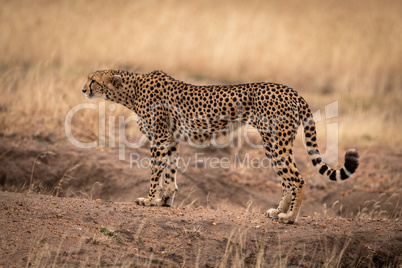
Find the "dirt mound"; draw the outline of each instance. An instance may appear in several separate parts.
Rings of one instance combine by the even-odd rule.
[[[236,211],[231,210],[181,207],[176,208],[140,207],[130,203],[103,201],[91,201],[73,198],[58,198],[44,195],[7,193],[0,192],[1,258],[0,265],[8,266],[27,266],[42,267],[47,265],[86,266],[110,266],[143,267],[147,265],[154,267],[213,267],[217,266],[276,267],[321,267],[326,265],[348,267],[390,266],[395,268],[402,263],[402,228],[401,223],[376,220],[354,220],[326,217],[301,217],[295,225],[281,224],[266,218],[263,214],[251,212],[244,209]]]

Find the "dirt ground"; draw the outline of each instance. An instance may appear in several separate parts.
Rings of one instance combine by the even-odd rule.
[[[149,155],[147,148],[126,150],[125,160],[118,160],[118,150],[114,148],[80,149],[68,144],[61,144],[46,137],[15,136],[0,136],[0,241],[0,267],[91,266],[156,267],[384,267],[400,267],[402,263],[402,213],[401,152],[397,149],[367,147],[357,148],[361,156],[361,164],[355,176],[342,184],[328,183],[314,170],[303,147],[297,143],[294,149],[297,165],[309,184],[298,222],[293,225],[285,225],[265,217],[264,212],[278,203],[281,195],[279,179],[270,168],[232,167],[215,168],[204,164],[213,158],[234,157],[262,157],[263,153],[246,147],[225,149],[194,149],[186,144],[181,144],[181,157],[190,164],[181,166],[178,176],[179,189],[173,208],[139,207],[132,201],[146,195],[149,184],[150,169],[137,165],[140,159],[146,160]],[[348,148],[339,148],[342,155]],[[198,160],[193,156],[199,154]]]

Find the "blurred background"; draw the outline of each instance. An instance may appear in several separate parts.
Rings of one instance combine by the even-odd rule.
[[[160,69],[179,79],[198,84],[222,83],[227,84],[263,81],[282,83],[294,88],[304,96],[315,111],[334,101],[339,101],[339,131],[341,144],[380,145],[399,148],[402,143],[402,93],[402,1],[350,1],[346,0],[320,1],[316,0],[292,1],[212,1],[202,0],[184,1],[168,0],[126,1],[38,0],[34,1],[0,0],[0,132],[6,135],[15,134],[31,135],[56,142],[65,142],[64,121],[66,114],[73,106],[86,101],[81,91],[89,73],[98,69],[113,68],[139,72],[148,72]],[[97,140],[97,114],[88,109],[73,118],[73,132],[83,140]],[[129,110],[119,107],[113,114],[130,114]],[[319,134],[326,137],[325,126]]]

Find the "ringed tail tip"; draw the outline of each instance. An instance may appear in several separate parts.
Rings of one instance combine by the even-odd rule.
[[[347,171],[351,174],[353,174],[356,170],[359,165],[359,156],[358,152],[354,149],[347,151],[345,155],[345,162],[344,166]]]

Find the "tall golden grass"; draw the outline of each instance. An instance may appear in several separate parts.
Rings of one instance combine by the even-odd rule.
[[[232,83],[258,81],[270,81],[286,84],[299,90],[306,98],[314,110],[322,108],[329,103],[339,100],[340,140],[344,143],[374,144],[394,146],[402,146],[401,92],[402,84],[402,2],[387,0],[350,1],[346,0],[268,1],[210,1],[204,0],[182,1],[173,0],[163,1],[105,1],[58,1],[44,0],[40,1],[2,0],[0,4],[0,77],[1,96],[0,101],[0,132],[7,134],[15,133],[45,136],[54,140],[64,140],[64,120],[68,111],[75,105],[86,101],[80,90],[86,81],[87,74],[99,68],[118,68],[144,72],[161,69],[176,77],[189,81]],[[73,128],[76,134],[84,139],[96,139],[98,134],[96,122],[98,117],[94,111],[84,111],[77,114],[73,121]],[[113,114],[130,114],[125,109],[120,107]],[[325,135],[325,125],[320,132]]]

